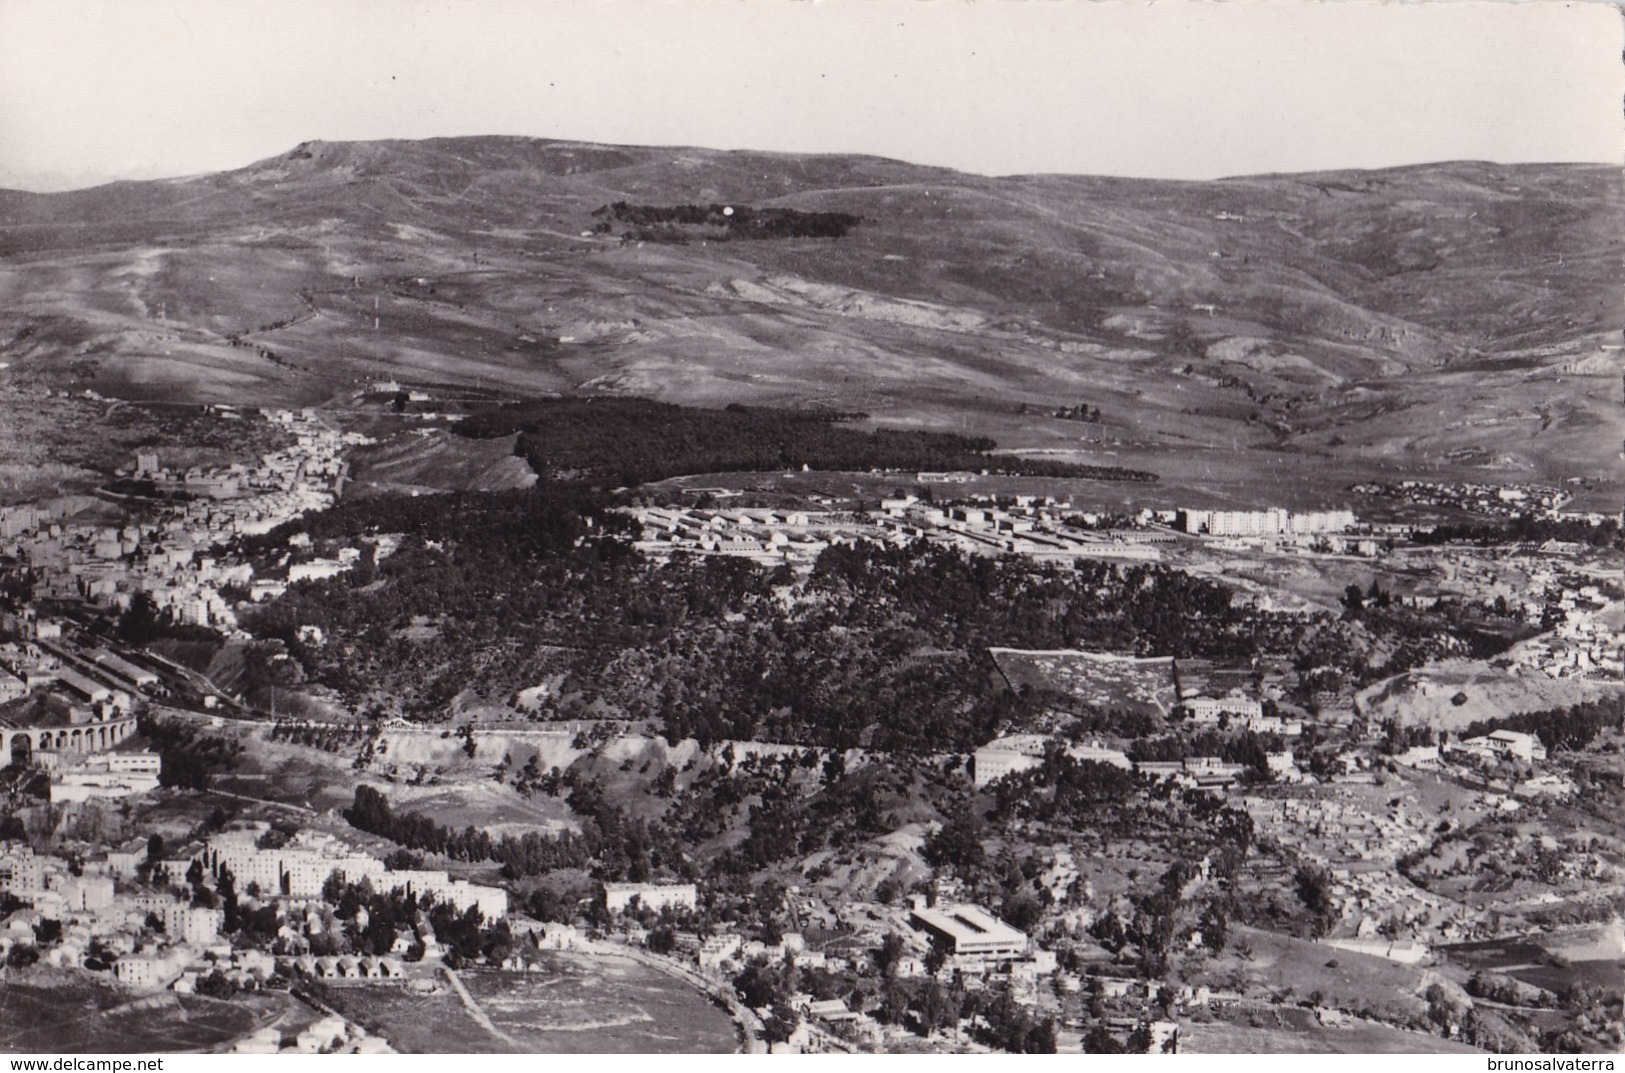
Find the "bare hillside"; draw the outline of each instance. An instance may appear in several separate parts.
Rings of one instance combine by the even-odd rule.
[[[1173,483],[1232,498],[1249,482],[1426,470],[1525,480],[1593,479],[1607,500],[1620,420],[1618,340],[1622,191],[1618,168],[1448,163],[1383,171],[1256,177],[1198,183],[1060,176],[981,177],[879,159],[602,146],[508,138],[309,144],[235,172],[46,195],[0,192],[0,358],[10,383],[93,389],[115,397],[340,403],[379,378],[451,392],[628,393],[702,405],[816,403],[869,412],[878,424],[982,431],[1007,448],[1157,470]],[[801,237],[796,221],[858,216],[841,237]],[[714,225],[735,216],[791,224],[775,232]],[[1055,419],[1059,407],[1099,407],[1098,424]],[[646,226],[628,219],[675,219],[686,205],[707,222]]]

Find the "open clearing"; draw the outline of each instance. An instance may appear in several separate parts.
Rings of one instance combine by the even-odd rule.
[[[502,1033],[521,1044],[518,1048],[479,1025],[448,986],[436,994],[418,995],[394,986],[330,987],[331,1000],[347,1015],[386,1038],[398,1051],[416,1053],[732,1053],[739,1045],[732,1019],[703,994],[631,959],[570,953],[544,954],[545,971],[523,974],[485,970],[463,971],[461,979],[479,1006]]]
[[[228,1002],[196,996],[180,996],[167,992],[143,996],[92,982],[77,974],[71,977],[18,980],[9,977],[0,989],[0,1050],[16,1053],[124,1053],[205,1051],[250,1033],[276,1019],[292,1001],[286,994],[269,993],[243,996]]]
[[[1139,659],[1078,651],[1028,651],[999,648],[989,650],[998,667],[1013,688],[1028,686],[1048,689],[1071,696],[1085,704],[1103,711],[1115,709],[1166,716],[1176,701],[1171,661],[1166,659]]]

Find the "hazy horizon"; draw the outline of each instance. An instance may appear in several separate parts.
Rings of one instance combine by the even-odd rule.
[[[796,153],[861,153],[986,175],[1071,174],[1190,180],[1480,160],[1502,163],[1621,163],[1621,16],[1611,6],[1550,3],[1235,2],[926,4],[905,0],[753,0],[476,1],[448,8],[418,0],[358,0],[344,5],[180,0],[72,0],[50,5],[0,1],[0,187],[60,191],[125,179],[182,177],[241,167],[307,142],[502,135],[614,144]]]
[[[356,145],[394,142],[408,144],[461,139],[500,138],[638,150],[687,150],[724,153],[753,153],[782,156],[865,156],[918,167],[947,167],[938,164],[873,153],[832,150],[776,150],[669,143],[606,142],[580,138],[555,138],[544,135],[472,134],[430,135],[419,138],[334,139],[307,139],[289,145],[283,150],[222,168],[199,171],[123,175],[100,179],[78,185],[25,187],[0,184],[0,189],[28,193],[70,193],[124,182],[159,181],[182,181],[242,169],[273,160],[305,144]],[[1364,167],[1359,166],[1318,168],[1290,171],[1266,171],[1217,175],[1206,178],[1177,178],[1074,171],[981,172],[960,168],[948,168],[955,172],[993,178],[1018,178],[1024,176],[1047,176],[1139,180],[1178,183],[1209,183],[1344,172],[1378,172],[1476,163],[1494,167],[1611,167],[1611,162],[1576,160],[1499,160],[1483,158],[1444,158]]]

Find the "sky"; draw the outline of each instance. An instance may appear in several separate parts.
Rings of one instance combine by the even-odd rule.
[[[1622,162],[1622,20],[1609,4],[1265,0],[1121,2],[1030,0],[0,0],[0,187],[54,189],[233,168],[284,152],[301,141],[505,134],[623,143],[876,154],[990,174],[1064,172],[1195,179],[1241,174],[1397,165],[1449,159]]]

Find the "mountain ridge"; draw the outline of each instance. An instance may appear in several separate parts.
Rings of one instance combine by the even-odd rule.
[[[701,405],[822,403],[871,413],[880,425],[986,431],[1012,449],[1076,452],[1080,460],[1147,467],[1170,452],[1232,448],[1363,459],[1375,466],[1488,468],[1549,478],[1607,478],[1600,428],[1617,417],[1608,350],[1625,316],[1617,286],[1625,193],[1617,167],[1463,162],[1193,181],[1067,175],[983,176],[864,155],[767,153],[492,136],[418,141],[310,142],[230,172],[49,193],[0,192],[0,342],[13,374],[119,394],[328,402],[374,378],[502,386],[517,395],[623,392]],[[797,212],[848,212],[864,221],[843,238],[751,239],[693,226],[650,243],[592,213],[617,201],[646,206],[732,204]],[[1101,430],[1048,419],[1047,408],[1085,401],[1105,409]],[[1436,398],[1449,399],[1445,423],[1419,415]]]

